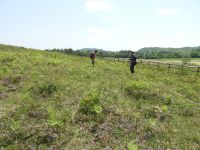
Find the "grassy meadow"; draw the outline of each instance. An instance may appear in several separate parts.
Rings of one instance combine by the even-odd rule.
[[[118,62],[110,62],[103,60],[97,59],[95,68],[91,66],[89,58],[66,55],[61,53],[41,51],[1,45],[0,48],[0,149],[10,150],[17,149],[48,149],[55,150],[64,149],[83,150],[103,149],[108,150],[112,149],[117,150],[155,150],[195,150],[200,149],[200,73],[188,72],[183,70],[160,68],[148,65],[137,64],[135,74],[131,76],[128,63]]]

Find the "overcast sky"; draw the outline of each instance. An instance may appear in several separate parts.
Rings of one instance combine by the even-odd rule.
[[[86,48],[100,48],[108,50],[117,50],[126,49],[137,50],[144,47],[175,47],[196,46],[200,46],[200,0],[0,0],[0,43],[43,49],[52,48],[71,48],[75,49]]]

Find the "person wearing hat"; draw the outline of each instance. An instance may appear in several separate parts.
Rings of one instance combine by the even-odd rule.
[[[97,50],[96,50],[90,54],[90,57],[92,61],[92,62],[94,68],[95,62],[95,61]]]
[[[132,52],[131,57],[129,60],[130,60],[130,70],[132,75],[134,72],[135,65],[137,64],[137,60],[136,62],[137,58],[134,53],[135,52]]]

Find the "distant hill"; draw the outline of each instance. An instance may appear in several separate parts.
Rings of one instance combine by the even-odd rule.
[[[26,50],[24,49],[29,50],[40,50],[38,49],[28,48],[21,46],[8,45],[4,44],[0,44],[0,50]]]
[[[146,47],[141,49],[136,52],[136,54],[138,58],[154,59],[167,58],[200,58],[200,46],[196,46],[198,47],[190,47],[176,48],[172,48],[152,47]],[[100,57],[108,57],[123,58],[127,58],[131,56],[132,51],[128,50],[114,51],[105,50],[96,48],[84,48],[76,50],[74,50],[70,48],[62,49],[57,49],[56,48],[47,51],[54,51],[81,56],[89,56],[89,55],[92,51],[96,50],[98,51],[97,56]],[[16,46],[6,45],[0,44],[0,50],[20,50],[24,49],[29,50],[37,50],[35,49],[27,48]]]
[[[136,53],[138,57],[143,58],[151,58],[149,59],[156,58],[173,58],[188,57],[192,57],[196,58],[200,57],[200,46],[196,47],[191,47],[175,48],[169,48],[153,47],[149,47],[143,48],[137,51]]]
[[[96,50],[99,52],[100,50],[102,52],[106,50],[95,48],[81,48],[83,49],[78,49],[79,51],[84,52],[92,52]]]

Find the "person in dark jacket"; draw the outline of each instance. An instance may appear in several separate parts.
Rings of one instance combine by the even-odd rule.
[[[137,61],[137,58],[134,53],[135,52],[132,52],[131,57],[129,60],[130,60],[130,70],[132,75],[134,72],[134,68],[137,63],[136,59]]]
[[[94,68],[95,61],[97,50],[96,50],[90,54],[90,57],[92,61],[93,66]]]

